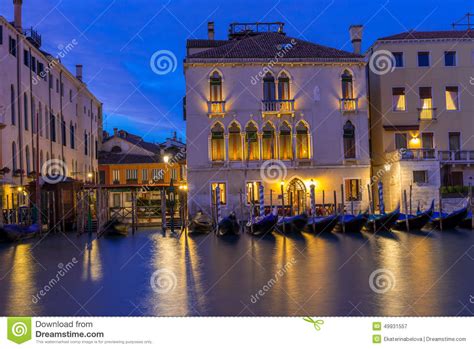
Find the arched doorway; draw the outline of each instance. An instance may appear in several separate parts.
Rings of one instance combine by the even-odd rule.
[[[287,190],[287,198],[291,213],[294,214],[300,214],[306,211],[306,187],[303,181],[298,178],[294,178],[288,183]]]

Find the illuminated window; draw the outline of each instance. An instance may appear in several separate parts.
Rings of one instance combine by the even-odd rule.
[[[284,73],[283,73],[279,76],[278,81],[278,93],[279,99],[283,101],[286,100],[290,100],[290,81],[288,76]]]
[[[361,184],[359,179],[346,179],[345,182],[345,201],[359,201],[362,199],[361,196],[361,189],[360,191]]]
[[[279,152],[279,156],[281,160],[290,160],[293,158],[292,149],[292,144],[291,129],[289,125],[285,122],[284,122],[280,128],[279,141]]]
[[[262,143],[262,155],[264,160],[274,159],[275,157],[276,141],[275,134],[275,130],[271,123],[267,122],[263,128]]]
[[[456,86],[447,86],[445,90],[446,106],[446,110],[451,110],[451,111],[455,110],[459,110],[459,98],[458,87]]]
[[[420,119],[432,119],[433,117],[433,109],[432,96],[431,87],[420,87],[419,89],[420,105],[421,110],[420,113]]]
[[[222,101],[222,79],[221,75],[217,72],[215,72],[211,75],[210,80],[210,101],[217,102]]]
[[[121,194],[117,193],[114,193],[113,196],[113,207],[120,207],[121,199]]]
[[[176,168],[172,168],[171,171],[170,176],[171,174],[171,179],[176,180],[178,180],[177,170]]]
[[[342,91],[342,98],[345,99],[353,99],[353,78],[351,73],[347,70],[345,70],[342,75],[341,77]]]
[[[222,182],[213,182],[215,183],[211,183],[211,194],[212,202],[215,203],[216,201],[216,188],[219,187],[220,191],[220,204],[222,205],[226,205],[227,201],[226,188],[226,183]]]
[[[148,169],[142,169],[142,181],[148,181]]]
[[[393,90],[392,91],[393,111],[405,111],[406,109],[406,105],[405,88],[397,88],[399,87],[391,89]]]
[[[355,133],[355,128],[351,122],[347,121],[343,128],[343,133],[344,153],[344,157],[347,159],[351,159],[356,158],[356,154]]]
[[[113,176],[113,184],[120,184],[120,170],[113,170],[112,174]]]
[[[218,124],[213,125],[215,126],[211,129],[211,157],[212,161],[224,161],[225,157],[224,133],[224,129],[222,125],[218,123]]]
[[[276,100],[275,89],[275,80],[272,74],[271,73],[267,73],[264,78],[263,81],[263,91],[264,101],[274,101]]]
[[[242,141],[241,130],[238,124],[234,122],[230,125],[229,130],[229,160],[232,161],[238,161],[242,160]]]
[[[310,154],[309,145],[309,132],[307,126],[302,122],[301,122],[297,125],[296,130],[296,146],[297,158],[300,159],[309,159],[309,152]]]
[[[126,179],[127,181],[132,180],[137,180],[138,176],[138,170],[136,169],[126,169]]]
[[[245,133],[245,159],[248,160],[259,160],[259,146],[258,139],[257,128],[254,123],[250,123],[246,128]]]
[[[249,204],[253,202],[254,204],[258,204],[259,202],[259,188],[261,184],[261,182],[247,182],[246,185],[246,203]]]

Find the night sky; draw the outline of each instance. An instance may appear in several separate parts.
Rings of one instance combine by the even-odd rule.
[[[185,53],[185,43],[187,38],[207,38],[207,21],[215,21],[217,39],[225,39],[230,22],[284,21],[287,35],[346,50],[352,50],[347,29],[352,24],[364,24],[363,50],[367,49],[376,38],[412,29],[421,30],[450,30],[452,22],[462,17],[465,13],[474,11],[474,2],[465,0],[353,1],[311,1],[307,0],[289,1],[190,1],[120,0],[24,0],[23,27],[35,27],[43,35],[43,49],[55,55],[61,48],[76,39],[78,45],[62,61],[73,73],[75,64],[82,63],[84,67],[84,78],[91,90],[104,104],[104,128],[110,131],[115,127],[122,128],[141,135],[149,141],[161,141],[175,130],[184,139],[185,135],[181,101],[185,91],[185,86],[182,63]],[[177,58],[177,68],[166,75],[156,75],[150,67],[150,59],[157,50],[170,50]],[[13,0],[0,0],[0,14],[10,20],[13,18]]]

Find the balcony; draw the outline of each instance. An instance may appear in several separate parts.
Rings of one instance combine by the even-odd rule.
[[[295,111],[294,108],[294,99],[290,100],[263,100],[261,107],[263,116],[268,115],[278,115],[276,116],[285,115],[289,115],[293,116]]]
[[[437,160],[436,149],[424,148],[408,148],[406,149],[399,149],[389,153],[388,158],[395,160],[411,160],[415,161],[432,160]]]
[[[357,113],[358,111],[358,99],[356,98],[342,98],[338,101],[340,101],[340,109],[341,113]]]
[[[208,101],[208,116],[211,117],[220,116],[224,116],[226,112],[225,103],[227,102],[223,101]]]
[[[446,163],[450,163],[454,164],[458,163],[460,164],[467,163],[471,164],[474,163],[474,150],[460,150],[456,151],[439,151],[438,154],[438,158],[440,162]]]
[[[126,179],[126,183],[129,184],[138,184],[138,179]]]
[[[436,120],[436,108],[418,108],[418,119],[421,121],[425,121]]]

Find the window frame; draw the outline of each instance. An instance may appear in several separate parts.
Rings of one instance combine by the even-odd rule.
[[[394,57],[394,67],[395,69],[400,68],[404,68],[405,66],[404,53],[402,52],[396,51],[398,52],[392,52],[392,56]],[[397,65],[397,55],[400,55],[401,59],[401,65]]]
[[[412,174],[413,183],[419,185],[424,185],[429,184],[429,181],[428,170],[414,170],[413,169]],[[418,181],[417,182],[415,173],[423,173],[424,175],[424,180],[422,181]]]
[[[213,200],[213,193],[215,189],[212,187],[215,185],[221,187],[221,185],[223,186],[224,190],[221,189],[221,193],[224,192],[224,196],[221,195],[220,200],[221,198],[221,204],[220,202],[221,207],[223,206],[227,206],[228,201],[227,190],[227,181],[212,181],[214,182],[210,182],[209,189],[210,187],[210,201],[211,207],[212,207],[214,203]],[[222,200],[223,196],[225,200],[224,201]]]
[[[457,59],[457,51],[444,51],[444,66],[447,67],[457,67],[458,64]],[[454,54],[453,65],[448,65],[446,61],[448,53],[449,54]]]
[[[418,51],[417,54],[417,66],[420,68],[429,68],[431,65],[431,52],[429,51]],[[425,55],[425,53],[428,58],[428,64],[426,65],[420,65],[420,56]]]
[[[407,107],[406,92],[406,88],[404,87],[392,87],[392,112],[400,113],[407,112]],[[395,96],[401,96],[399,95],[403,95],[404,99],[404,109],[396,109]],[[394,93],[396,89],[403,89],[403,94],[396,94]]]
[[[461,106],[460,104],[461,100],[460,95],[460,90],[459,86],[455,85],[450,85],[452,86],[445,86],[444,93],[445,91],[445,99],[444,97],[445,103],[445,110],[448,112],[457,112],[461,110]],[[456,97],[456,109],[448,109],[447,100],[447,89],[449,88],[456,88],[457,92]]]

